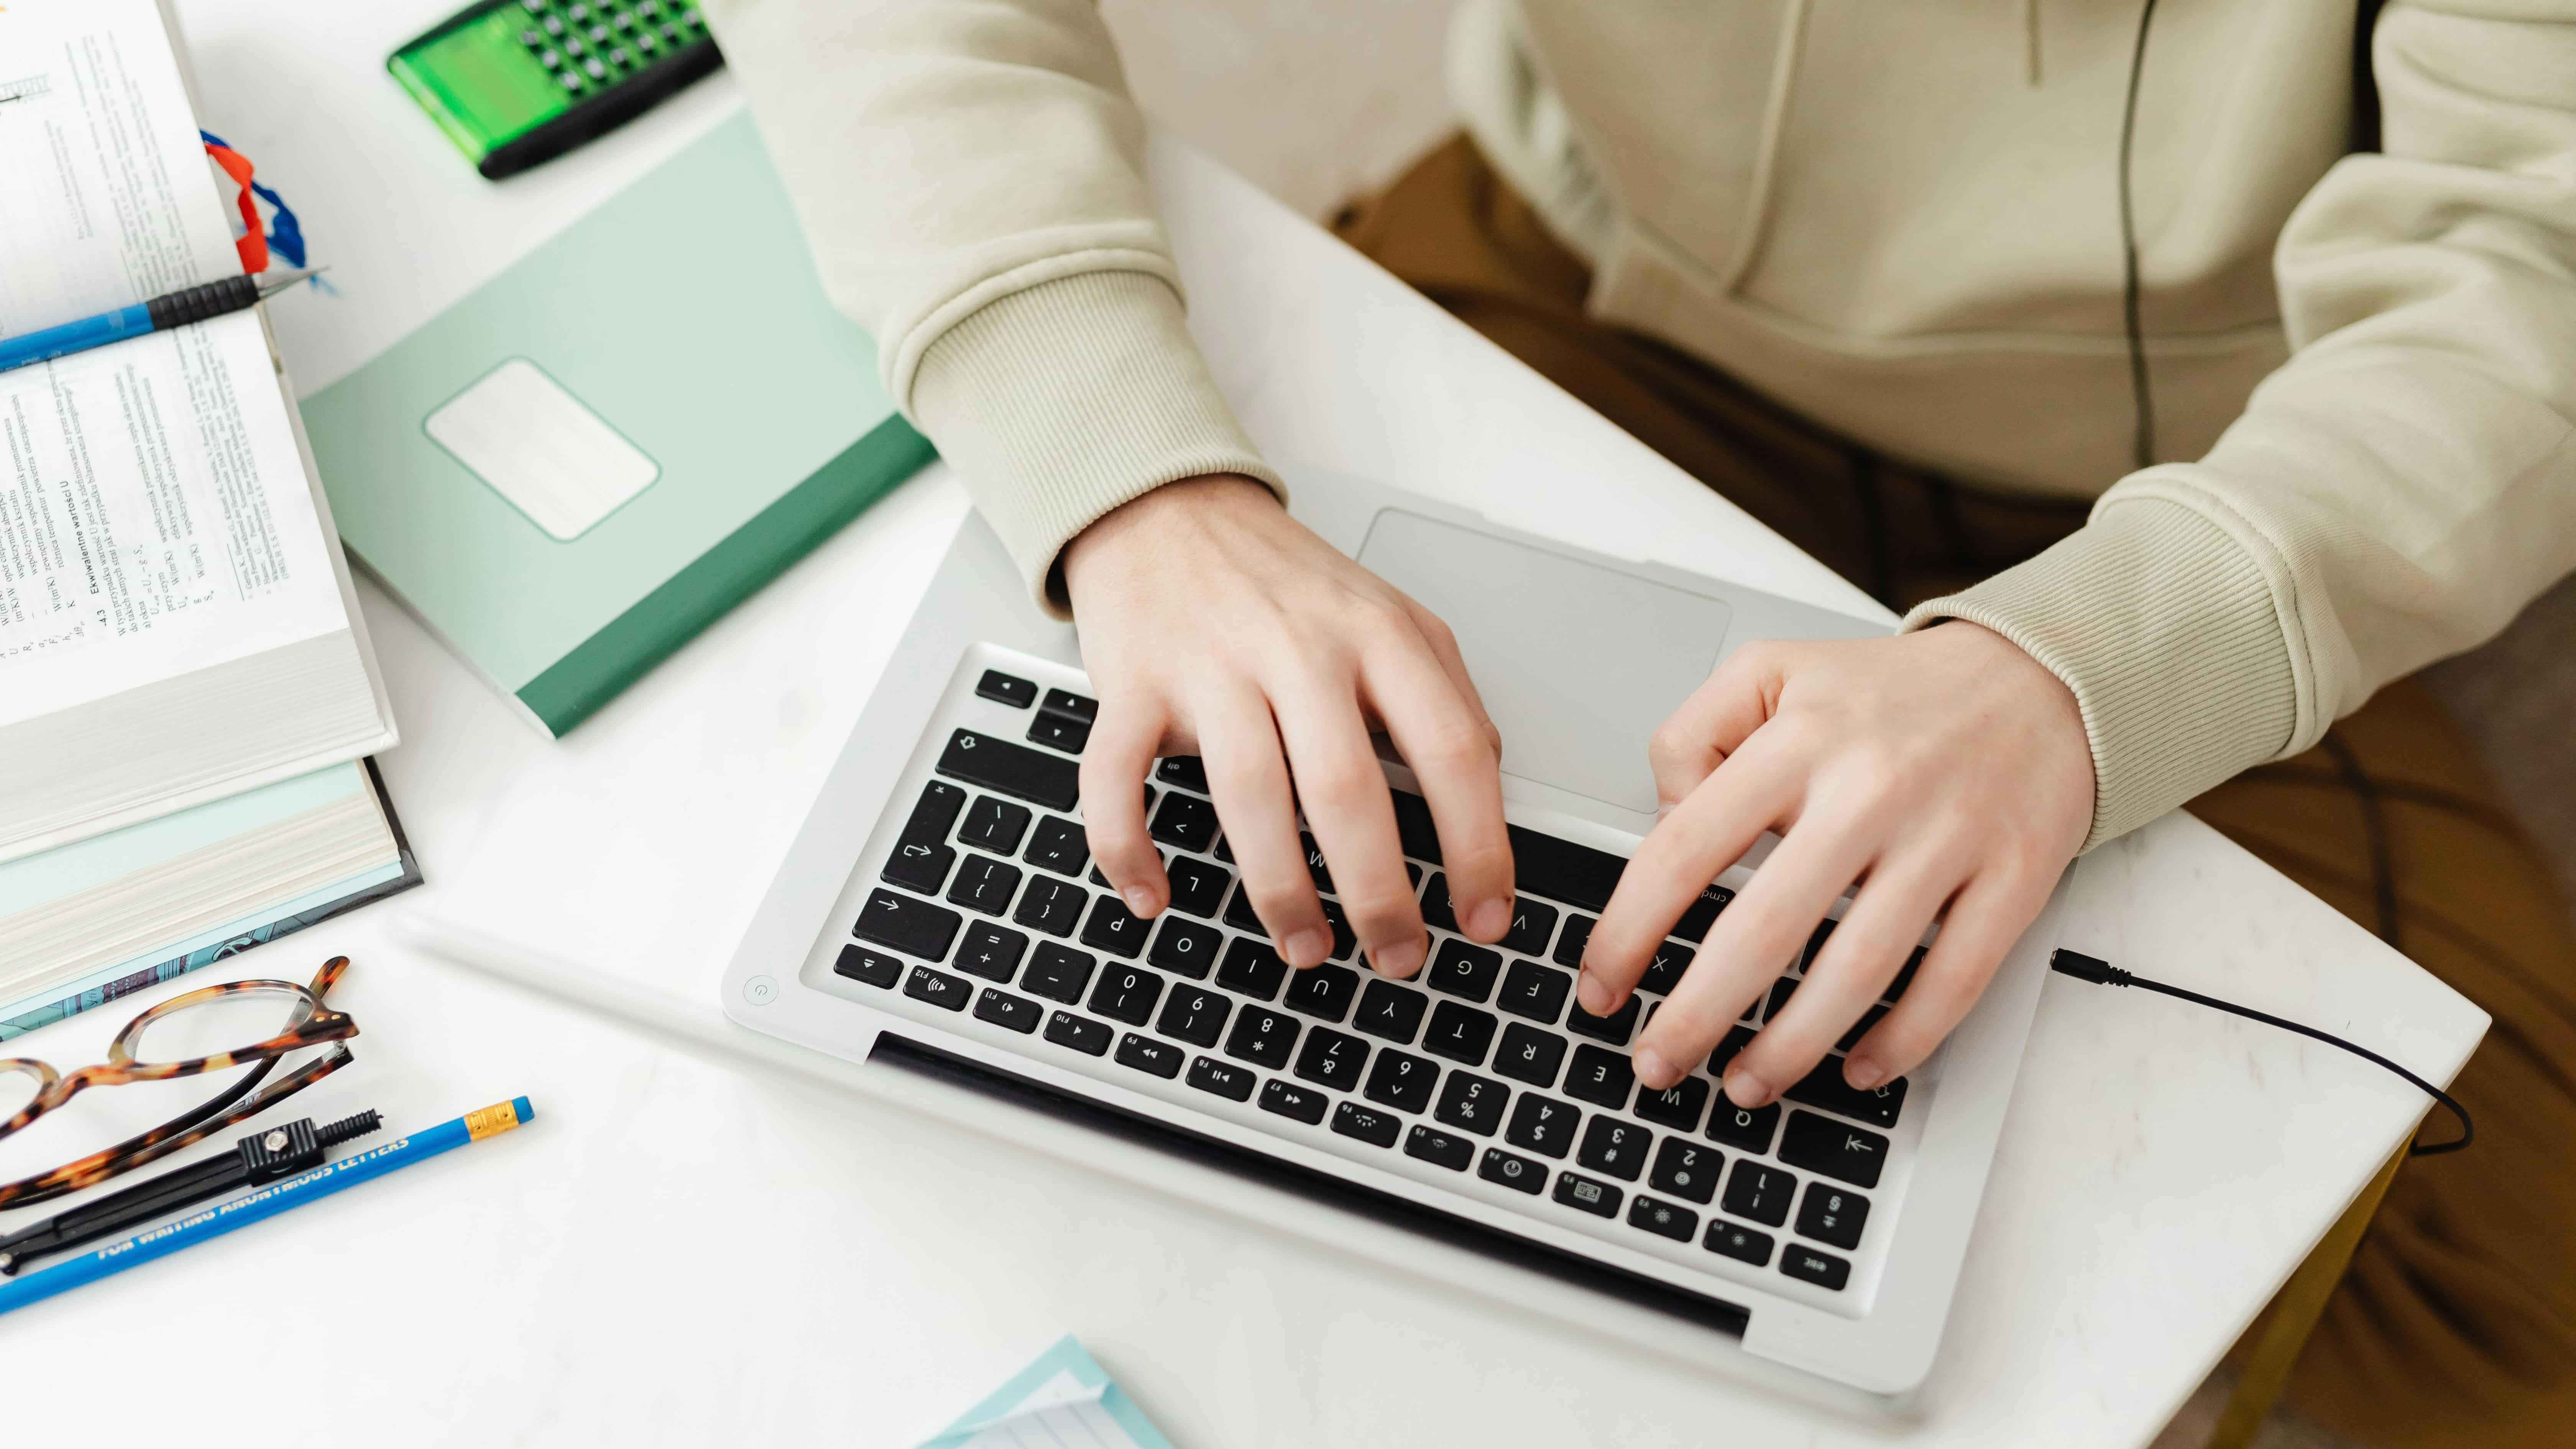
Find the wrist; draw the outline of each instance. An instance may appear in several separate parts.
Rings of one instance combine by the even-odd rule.
[[[1203,474],[1162,484],[1100,516],[1069,541],[1057,561],[1068,599],[1079,590],[1081,577],[1087,569],[1118,567],[1118,559],[1141,550],[1149,553],[1168,546],[1186,534],[1225,527],[1229,520],[1283,512],[1275,493],[1262,482],[1238,473]]]

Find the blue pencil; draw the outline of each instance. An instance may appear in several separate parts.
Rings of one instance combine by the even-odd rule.
[[[243,275],[231,276],[83,319],[13,337],[0,338],[0,371],[31,364],[244,309],[266,297],[308,279],[324,269],[315,267],[266,277]]]
[[[533,1119],[533,1107],[524,1095],[327,1164],[311,1171],[68,1260],[52,1268],[0,1282],[0,1312],[6,1312],[133,1267],[447,1151],[513,1128]]]

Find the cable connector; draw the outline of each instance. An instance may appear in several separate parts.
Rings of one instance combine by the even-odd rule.
[[[2131,974],[2100,959],[2074,951],[2059,949],[2051,954],[2051,970],[2093,983],[2124,987],[2131,985],[2134,979]]]

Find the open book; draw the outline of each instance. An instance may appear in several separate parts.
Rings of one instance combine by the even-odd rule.
[[[334,530],[263,315],[255,309],[0,373],[0,863],[345,762],[397,740]],[[240,264],[169,32],[154,0],[8,0],[0,19],[0,336],[52,326],[239,271]]]

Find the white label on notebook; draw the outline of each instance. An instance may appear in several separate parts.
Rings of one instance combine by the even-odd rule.
[[[426,434],[552,537],[566,542],[578,537],[659,478],[658,464],[540,368],[525,359],[515,358],[503,363],[426,417]]]

